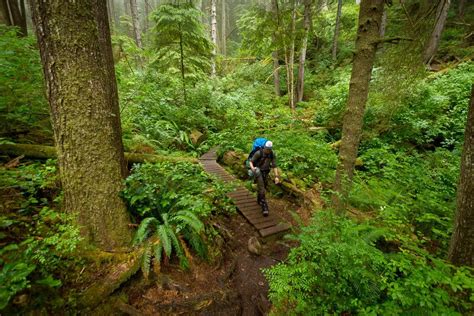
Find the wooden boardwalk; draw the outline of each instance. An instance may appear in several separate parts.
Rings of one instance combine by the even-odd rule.
[[[289,223],[285,222],[270,210],[269,216],[265,217],[262,214],[261,206],[257,204],[255,196],[243,186],[239,186],[227,195],[233,199],[239,212],[256,228],[261,237],[266,237],[286,231],[292,226]],[[231,175],[221,166],[216,161],[217,157],[215,148],[211,150],[199,158],[205,171],[220,178],[225,182],[230,182],[236,180],[234,176]]]

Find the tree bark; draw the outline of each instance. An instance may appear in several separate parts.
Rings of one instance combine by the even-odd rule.
[[[466,1],[464,0],[459,0],[458,11],[458,17],[462,19],[464,18],[465,12],[465,7]]]
[[[294,72],[294,65],[295,43],[295,36],[296,14],[296,9],[295,0],[291,0],[291,4],[292,6],[291,10],[290,33],[290,43],[288,51],[285,55],[286,59],[287,77],[287,85],[289,100],[289,104],[292,111],[296,110],[295,109],[295,95]]]
[[[221,0],[222,9],[221,16],[221,51],[222,55],[226,56],[226,2],[225,0]]]
[[[143,48],[141,36],[141,32],[139,23],[138,12],[138,8],[136,0],[130,0],[130,6],[131,12],[132,22],[134,37],[136,43],[139,48]]]
[[[278,0],[272,0],[272,8],[273,16],[277,24],[276,27],[276,31],[272,35],[272,39],[275,49],[272,53],[273,65],[273,69],[274,89],[276,96],[281,96],[280,81],[280,74],[279,69],[280,67],[279,62],[279,58],[278,47],[277,42],[279,37],[280,21],[278,5]]]
[[[0,11],[1,17],[0,21],[10,26],[15,26],[19,28],[18,36],[22,37],[27,36],[27,32],[26,13],[25,7],[24,0],[20,0],[20,3],[16,0],[0,0]]]
[[[333,199],[337,212],[342,214],[345,202],[350,190],[353,174],[363,123],[363,119],[366,103],[368,97],[369,85],[377,47],[377,40],[379,39],[381,20],[382,20],[384,0],[362,0],[360,8],[356,44],[356,50],[354,58],[350,83],[349,94],[345,114],[343,120],[343,124],[341,144],[339,151],[339,161],[336,174]]]
[[[430,37],[426,45],[423,56],[423,60],[425,64],[429,64],[436,53],[438,48],[444,26],[446,21],[449,8],[451,0],[440,0],[437,10],[436,17],[435,25],[432,32]]]
[[[144,32],[146,33],[148,31],[149,27],[149,16],[151,7],[150,6],[149,0],[145,0],[144,3],[144,10],[145,14],[144,21]]]
[[[311,20],[311,0],[304,0],[304,33],[300,52],[299,61],[299,67],[297,85],[297,102],[301,102],[303,100],[304,90],[304,74],[305,70],[306,52],[310,26]]]
[[[337,59],[338,39],[339,35],[340,26],[340,22],[342,11],[342,4],[343,4],[342,0],[338,0],[338,5],[336,17],[336,21],[333,39],[332,52],[332,58],[335,62]]]
[[[471,96],[466,125],[463,151],[461,159],[461,168],[460,179],[457,192],[457,210],[454,228],[449,251],[449,260],[454,264],[459,266],[464,265],[474,268],[474,85],[472,85]]]
[[[41,1],[30,0],[30,4],[37,36],[46,84],[46,93],[49,104],[64,197],[63,206],[66,212],[75,215],[82,233],[88,241],[105,250],[128,247],[131,237],[131,232],[128,227],[129,217],[126,207],[119,195],[127,171],[124,158],[121,134],[120,114],[107,13],[106,2],[98,0],[66,1],[55,0]]]
[[[213,47],[212,53],[211,72],[211,76],[215,77],[216,73],[216,66],[217,44],[217,15],[216,0],[211,0],[211,40],[214,46]]]

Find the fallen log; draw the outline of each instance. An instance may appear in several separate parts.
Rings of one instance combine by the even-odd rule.
[[[23,155],[29,158],[42,159],[57,158],[57,153],[55,147],[51,146],[24,144],[0,144],[0,153],[12,156],[19,156]],[[129,164],[134,163],[140,163],[149,162],[153,163],[158,162],[183,162],[198,163],[198,159],[190,157],[179,157],[160,155],[135,153],[125,152],[125,159]]]

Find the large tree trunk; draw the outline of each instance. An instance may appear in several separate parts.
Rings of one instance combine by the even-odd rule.
[[[429,64],[436,53],[438,48],[441,37],[442,31],[443,31],[447,16],[451,0],[440,0],[437,10],[436,16],[435,25],[432,32],[430,37],[426,45],[425,50],[423,56],[423,60],[425,64]]]
[[[342,4],[343,4],[342,0],[338,0],[338,5],[336,17],[336,21],[333,39],[332,48],[332,59],[335,61],[337,58],[338,41],[340,26],[340,22],[342,11]]]
[[[18,36],[27,36],[27,31],[26,12],[25,7],[24,0],[16,1],[18,0],[0,0],[0,22],[10,26],[15,26],[19,27]]]
[[[141,36],[141,32],[139,23],[138,12],[138,8],[136,0],[130,0],[130,8],[131,10],[132,22],[134,37],[136,43],[139,48],[143,48]]]
[[[467,119],[464,140],[464,146],[461,161],[461,167],[460,180],[457,192],[457,210],[454,228],[449,251],[449,260],[456,265],[466,265],[474,268],[474,85],[472,85],[471,96]]]
[[[382,20],[384,0],[362,0],[359,13],[358,27],[356,43],[356,50],[354,58],[350,83],[349,94],[345,114],[343,120],[342,138],[339,153],[339,163],[337,169],[334,188],[336,192],[333,197],[333,201],[338,212],[342,213],[344,205],[350,189],[361,134],[366,103],[368,97],[369,85],[377,47],[377,40],[379,39],[381,20]]]
[[[213,45],[212,55],[211,72],[211,76],[215,76],[216,74],[216,66],[217,44],[217,14],[216,1],[218,0],[211,0],[211,38]]]
[[[129,217],[125,204],[119,196],[127,170],[124,158],[121,134],[120,116],[107,13],[106,2],[98,0],[64,1],[57,0],[39,1],[31,0],[30,4],[37,35],[46,84],[46,93],[49,102],[64,198],[64,211],[75,215],[83,233],[87,240],[106,250],[115,249],[128,246],[131,238],[131,232],[128,227]]]
[[[299,61],[299,68],[297,84],[297,102],[301,102],[303,100],[304,90],[304,78],[306,55],[307,45],[310,26],[311,20],[311,0],[304,0],[304,33],[300,52]]]

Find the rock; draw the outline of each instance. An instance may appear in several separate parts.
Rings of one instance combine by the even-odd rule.
[[[262,247],[260,243],[256,237],[251,237],[248,241],[248,251],[253,254],[257,255],[261,255]]]

